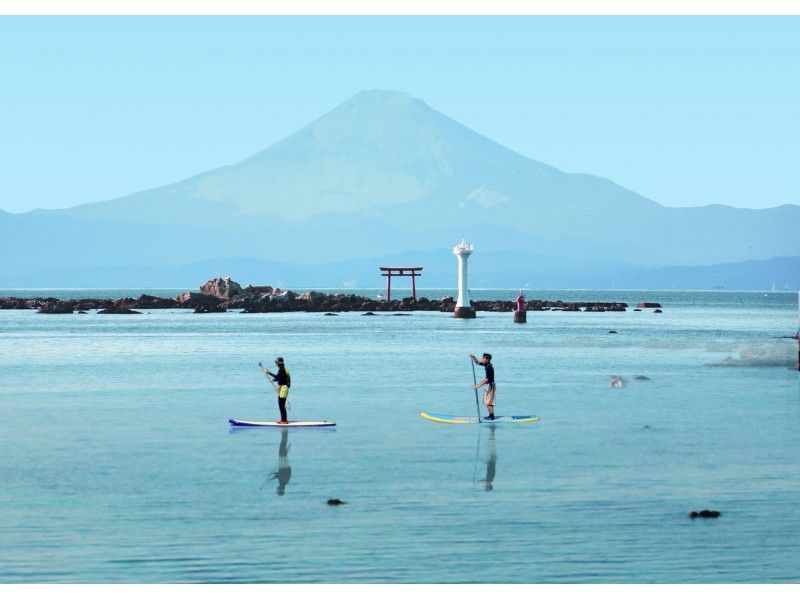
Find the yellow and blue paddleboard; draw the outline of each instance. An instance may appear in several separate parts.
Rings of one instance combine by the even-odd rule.
[[[420,412],[420,416],[425,419],[439,423],[454,424],[492,424],[515,423],[534,423],[540,421],[540,417],[533,415],[507,416],[497,416],[493,419],[489,419],[483,416],[479,419],[475,416],[462,416]]]

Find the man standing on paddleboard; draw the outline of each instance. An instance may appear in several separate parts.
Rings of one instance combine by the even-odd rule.
[[[281,419],[278,424],[289,424],[286,409],[286,403],[291,382],[290,374],[286,371],[283,357],[277,357],[275,363],[279,371],[275,374],[271,373],[267,368],[262,368],[265,375],[271,378],[272,382],[277,383],[278,401]]]
[[[494,369],[491,363],[492,355],[484,352],[480,361],[472,354],[469,355],[475,364],[484,366],[485,370],[485,378],[480,382],[474,385],[475,389],[486,386],[483,400],[484,404],[487,408],[489,414],[487,419],[494,420],[495,392],[496,390]]]

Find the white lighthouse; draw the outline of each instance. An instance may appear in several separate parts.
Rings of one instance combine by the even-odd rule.
[[[471,307],[470,302],[468,283],[468,259],[473,251],[473,246],[462,239],[462,241],[454,247],[453,252],[458,260],[458,296],[454,312],[454,317],[459,318],[475,318],[475,310]]]

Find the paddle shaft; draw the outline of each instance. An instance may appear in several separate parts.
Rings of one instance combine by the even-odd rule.
[[[262,366],[259,361],[259,366],[262,371],[269,381],[270,383],[276,391],[279,391],[279,387],[276,382],[272,379]],[[286,409],[291,412],[291,407],[287,398],[286,403]]]
[[[265,376],[273,387],[277,389],[277,387],[275,381],[270,377],[265,368],[264,369],[262,365],[259,361],[259,366]]]
[[[473,359],[470,355],[470,362],[472,367],[473,379],[474,383],[473,385],[475,393],[476,404],[476,408],[477,414],[478,422],[479,424],[481,420],[479,403],[478,391],[475,387],[477,384],[475,369],[475,364]]]

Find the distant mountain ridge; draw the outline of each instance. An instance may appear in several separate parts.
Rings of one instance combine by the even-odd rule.
[[[0,289],[24,288],[194,288],[209,278],[228,276],[243,284],[268,284],[285,288],[381,288],[385,284],[377,265],[424,264],[422,276],[417,282],[418,288],[456,289],[456,260],[447,248],[424,252],[407,252],[375,258],[360,258],[318,265],[291,263],[245,258],[212,259],[173,266],[154,266],[140,265],[64,268],[0,276]],[[471,266],[470,285],[474,288],[596,289],[770,290],[773,286],[779,290],[800,290],[800,256],[708,266],[677,266],[662,268],[649,268],[600,260],[582,261],[516,252],[483,252],[474,255]],[[396,292],[404,296],[410,287],[409,279],[397,279],[392,285]],[[9,294],[0,290],[0,297]]]
[[[0,275],[21,271],[118,267],[148,264],[159,268],[242,256],[285,263],[316,264],[416,250],[427,251],[469,237],[478,251],[513,251],[557,256],[577,261],[601,258],[648,268],[682,265],[691,266],[759,260],[800,254],[800,206],[788,205],[758,211],[715,205],[693,208],[668,208],[608,180],[585,174],[572,174],[525,157],[490,140],[403,92],[373,90],[361,92],[304,128],[244,160],[166,186],[107,201],[84,204],[64,210],[37,210],[24,214],[0,213]]]

